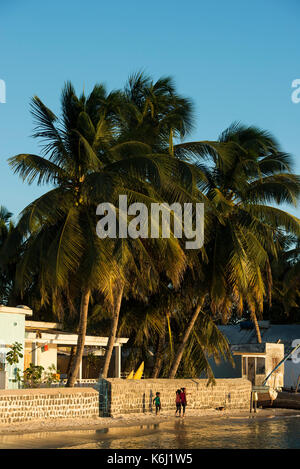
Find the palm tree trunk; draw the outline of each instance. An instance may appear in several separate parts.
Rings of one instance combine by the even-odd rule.
[[[87,324],[88,310],[90,296],[91,290],[87,289],[82,292],[81,300],[80,313],[80,318],[78,332],[78,336],[76,352],[71,368],[70,373],[66,386],[69,387],[74,387],[75,381],[76,381],[83,354],[85,342]]]
[[[262,343],[261,335],[257,319],[255,312],[251,312],[252,321],[253,321],[256,333],[258,343]]]
[[[165,332],[166,326],[166,318],[164,318],[163,321],[163,329],[160,335],[159,334],[158,344],[157,348],[155,361],[154,366],[152,372],[152,378],[154,379],[158,378],[162,366],[164,350],[165,342],[165,338],[166,330]]]
[[[71,348],[71,350],[68,364],[66,373],[68,378],[69,378],[70,371],[71,371],[75,356],[76,352],[76,347],[74,344]]]
[[[121,305],[123,294],[124,286],[122,285],[118,290],[113,300],[113,308],[112,323],[111,330],[107,346],[103,370],[99,378],[107,378],[109,367],[111,360],[114,345],[116,337],[119,319],[119,316]]]
[[[198,304],[192,316],[188,326],[185,331],[182,341],[179,346],[175,357],[169,373],[169,379],[174,379],[176,374],[182,358],[186,344],[188,340],[193,329],[195,323],[198,317],[202,307],[204,300],[203,298]]]

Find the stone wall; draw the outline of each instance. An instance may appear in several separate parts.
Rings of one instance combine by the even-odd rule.
[[[87,418],[99,416],[99,395],[96,390],[89,388],[59,388],[49,389],[5,390],[0,390],[0,424],[7,423],[22,422],[37,419],[68,418]]]
[[[113,379],[101,380],[99,384],[100,400],[100,415],[105,416],[116,416],[120,414],[153,412],[154,408],[152,402],[156,392],[160,392],[162,410],[175,410],[175,397],[176,389],[186,387],[188,409],[213,409],[219,407],[224,407],[234,409],[249,409],[252,385],[248,380],[241,378],[234,379],[217,379],[215,386],[207,385],[207,380],[203,379],[159,379],[131,380]]]

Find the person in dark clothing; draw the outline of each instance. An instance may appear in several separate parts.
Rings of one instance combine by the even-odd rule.
[[[180,397],[181,391],[179,388],[176,392],[176,410],[175,415],[176,417],[178,412],[179,414],[179,418],[181,415],[181,399]]]
[[[181,388],[180,398],[181,402],[182,410],[183,413],[182,414],[183,419],[185,415],[185,409],[187,404],[186,393],[186,388]]]

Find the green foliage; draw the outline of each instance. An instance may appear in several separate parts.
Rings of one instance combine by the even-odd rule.
[[[24,370],[23,377],[23,387],[28,388],[37,388],[41,384],[44,370],[44,367],[36,365],[33,365],[31,362],[28,368]]]
[[[11,365],[20,363],[19,362],[20,358],[24,357],[23,356],[22,352],[23,348],[22,344],[18,342],[15,342],[9,349],[9,350],[6,355],[6,361]]]
[[[16,377],[14,381],[19,383],[22,388],[39,388],[42,384],[51,387],[52,384],[59,382],[59,373],[54,364],[50,365],[47,370],[42,366],[38,365],[34,365],[30,363],[29,367],[24,370],[23,375],[18,368],[16,371]]]
[[[53,363],[52,365],[48,367],[48,368],[43,374],[43,383],[44,383],[50,387],[53,383],[57,383],[60,381],[59,372]]]
[[[270,302],[272,294],[288,310],[298,305],[300,262],[283,259],[285,250],[280,240],[283,233],[299,238],[300,232],[299,220],[278,206],[282,204],[296,204],[300,193],[300,177],[294,174],[292,157],[283,151],[274,137],[263,129],[234,123],[214,141],[177,142],[179,138],[186,137],[193,126],[192,102],[178,94],[172,79],[165,77],[155,81],[141,72],[130,77],[124,89],[108,93],[102,84],[95,86],[90,95],[77,96],[71,82],[65,85],[61,98],[61,113],[58,117],[37,97],[33,97],[31,109],[36,125],[34,136],[42,142],[42,155],[20,154],[10,158],[9,162],[14,172],[29,183],[52,184],[52,189],[24,208],[16,227],[7,230],[8,214],[2,214],[1,230],[2,264],[8,267],[10,258],[16,260],[15,290],[35,301],[41,311],[49,310],[61,318],[65,314],[75,316],[79,341],[84,342],[88,308],[81,308],[81,296],[85,296],[90,302],[88,327],[105,329],[112,340],[116,337],[119,315],[115,306],[119,294],[122,306],[119,333],[130,336],[131,354],[130,365],[144,360],[149,369],[158,354],[163,357],[160,367],[161,376],[166,376],[174,360],[179,359],[178,375],[183,376],[197,376],[203,372],[213,381],[207,357],[230,356],[227,343],[214,325],[219,321],[227,322],[233,315],[249,314],[254,322]],[[119,194],[127,195],[128,203],[143,202],[149,207],[152,202],[205,202],[205,237],[203,249],[195,252],[186,252],[183,242],[172,235],[170,239],[99,239],[95,233],[97,203],[104,201],[117,206]],[[30,382],[38,381],[40,371],[31,369],[28,376]],[[196,321],[190,335],[185,334],[193,317]],[[76,359],[78,365],[83,348],[77,346]],[[283,260],[283,270],[279,268],[278,259]],[[183,343],[182,357],[177,353]],[[158,347],[162,348],[162,353],[157,354]]]
[[[7,304],[12,293],[13,288],[13,284],[15,273],[15,259],[10,259],[5,266],[1,261],[1,256],[0,258],[0,304]],[[12,213],[8,211],[5,207],[0,205],[0,252],[4,245],[13,228],[13,224],[11,220]]]
[[[158,288],[160,272],[164,272],[172,284],[178,287],[187,262],[181,241],[172,235],[170,239],[137,239],[134,244],[131,239],[113,240],[108,238],[101,240],[96,235],[96,208],[99,202],[104,201],[117,205],[120,194],[127,195],[129,204],[140,200],[149,206],[154,201],[191,201],[193,197],[193,178],[197,170],[187,163],[176,160],[164,143],[166,134],[184,135],[190,125],[190,104],[176,94],[172,80],[162,79],[155,83],[148,78],[140,75],[130,79],[128,87],[123,91],[107,94],[103,86],[96,86],[89,96],[77,96],[71,83],[67,83],[62,92],[62,108],[61,117],[57,117],[37,96],[32,99],[32,112],[36,125],[34,136],[43,142],[43,156],[28,154],[16,155],[9,160],[12,169],[30,184],[35,181],[39,184],[50,183],[55,187],[23,210],[17,226],[6,244],[4,254],[6,259],[14,253],[17,245],[21,244],[22,255],[18,264],[15,287],[22,295],[37,282],[41,305],[51,305],[57,314],[62,314],[67,304],[69,310],[74,311],[82,293],[100,294],[109,309],[113,309],[118,291],[144,299]],[[79,338],[85,333],[84,328],[79,327]],[[77,355],[82,352],[78,346]]]

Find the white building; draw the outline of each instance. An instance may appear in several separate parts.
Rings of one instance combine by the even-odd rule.
[[[49,367],[55,368],[60,375],[60,385],[64,384],[63,380],[67,377],[67,372],[72,352],[77,344],[78,335],[63,331],[60,324],[54,323],[26,320],[26,316],[32,316],[32,310],[22,306],[14,308],[0,305],[0,388],[14,388],[18,386],[15,380],[17,369],[21,372],[27,368],[30,364],[42,366],[47,371]],[[77,379],[77,384],[85,385],[89,383],[95,383],[98,379],[103,364],[105,351],[108,341],[108,337],[86,336],[84,352]],[[113,354],[108,376],[120,378],[122,371],[122,346],[128,342],[128,338],[117,338],[114,345]],[[15,342],[21,343],[23,351],[23,356],[17,365],[9,365],[6,360],[6,353]]]
[[[66,377],[66,373],[72,349],[77,343],[78,335],[61,331],[61,325],[57,323],[53,323],[34,321],[25,321],[25,342],[24,369],[30,364],[43,366],[46,369],[54,364],[63,379]],[[108,337],[90,336],[86,336],[85,341],[85,348],[79,372],[78,379],[81,380],[98,379],[105,352],[105,348],[108,342]],[[117,338],[114,346],[113,357],[109,372],[109,377],[113,377],[120,378],[122,370],[121,355],[122,346],[128,342],[128,338]]]
[[[260,332],[261,332],[262,344],[283,344],[284,348],[284,356],[288,355],[296,345],[295,341],[300,340],[300,324],[271,324],[270,321],[259,321]],[[223,325],[217,326],[226,337],[233,351],[237,346],[258,344],[255,330],[252,323],[249,321],[245,321],[235,325]],[[299,352],[297,352],[297,359],[291,357],[284,362],[284,387],[295,389],[300,378],[300,359]]]

